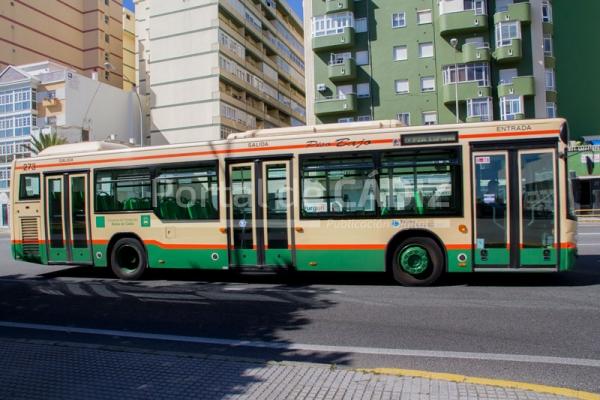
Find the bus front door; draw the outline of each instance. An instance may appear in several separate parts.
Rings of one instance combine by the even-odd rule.
[[[517,150],[507,150],[501,151],[482,151],[474,152],[472,157],[473,173],[474,222],[473,227],[474,263],[476,269],[485,270],[516,268],[556,268],[558,263],[556,243],[558,243],[556,224],[556,200],[557,196],[555,163],[555,149]]]
[[[292,255],[292,248],[293,236],[291,224],[291,191],[290,160],[274,161],[257,160],[250,162],[230,164],[228,168],[228,181],[229,193],[228,200],[229,264],[233,267],[253,266],[276,267],[293,266]]]
[[[92,252],[89,219],[90,212],[88,190],[88,175],[84,173],[45,176],[45,183],[47,250],[48,262],[55,263],[92,264]]]

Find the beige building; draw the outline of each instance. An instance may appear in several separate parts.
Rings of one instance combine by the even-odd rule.
[[[89,77],[97,75],[99,80],[117,87],[123,87],[123,50],[122,5],[120,0],[26,0],[14,1],[2,0],[0,4],[0,69],[10,65],[19,65],[39,62],[47,60],[54,61],[64,65],[79,73]],[[114,68],[110,71],[105,71],[104,62],[109,62]]]
[[[138,43],[140,92],[149,98],[151,120],[150,135],[152,144],[174,143],[219,139],[231,133],[255,129],[305,124],[304,54],[302,21],[291,11],[286,1],[264,0],[136,0],[136,28]]]
[[[135,54],[136,50],[135,41],[136,43],[135,32],[135,13],[126,8],[123,8],[122,20],[123,32],[123,56],[122,60],[123,68],[123,89],[130,90],[134,87],[132,83],[136,83],[136,58]]]

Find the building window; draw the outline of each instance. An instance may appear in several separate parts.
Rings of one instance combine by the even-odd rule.
[[[217,166],[209,166],[162,170],[156,178],[157,215],[162,219],[173,220],[213,220],[218,218],[218,197]]]
[[[340,118],[336,121],[339,123],[349,123],[354,122],[354,118],[352,117],[343,117],[345,118]]]
[[[543,22],[552,23],[553,19],[552,11],[552,7],[549,1],[543,1],[542,4],[542,18]]]
[[[523,98],[519,96],[507,96],[500,98],[500,102],[501,120],[513,120],[517,119],[518,115],[523,113]]]
[[[543,41],[544,51],[544,55],[549,57],[553,56],[553,43],[552,36],[550,35],[544,35]]]
[[[108,6],[109,6],[109,0],[104,0],[105,5]]]
[[[394,46],[393,49],[393,60],[396,61],[407,60],[407,46],[405,45],[402,45],[398,46]]]
[[[398,28],[405,27],[406,25],[405,12],[398,12],[392,14],[392,28]]]
[[[555,73],[554,69],[548,68],[545,71],[545,82],[546,90],[549,91],[554,91],[556,90],[555,79]]]
[[[402,112],[397,114],[396,119],[401,122],[406,126],[410,126],[410,113],[406,112]]]
[[[556,118],[557,116],[557,108],[556,103],[551,102],[547,102],[546,104],[546,108],[547,118]]]
[[[356,64],[359,65],[365,65],[369,64],[369,52],[367,51],[357,51],[356,54]]]
[[[352,58],[352,53],[350,52],[345,52],[343,53],[331,53],[330,56],[330,60],[329,65],[337,65],[344,64],[347,60]]]
[[[485,87],[489,86],[489,63],[469,63],[467,64],[461,64],[445,66],[443,69],[443,80],[445,85],[454,83],[471,82],[478,82],[478,86]]]
[[[109,71],[105,71],[104,74],[104,76],[105,80],[109,80],[110,76],[110,75]]]
[[[434,50],[433,47],[433,43],[429,42],[425,42],[427,43],[420,43],[419,46],[419,57],[423,58],[432,57],[433,57]]]
[[[439,0],[439,10],[441,15],[469,10],[473,10],[476,15],[487,15],[487,8],[485,0]],[[501,0],[497,0],[498,3]]]
[[[105,61],[109,61],[109,54],[110,53],[106,52],[105,51],[104,56]]]
[[[430,10],[423,10],[417,12],[417,23],[420,24],[425,24],[432,23],[432,11]]]
[[[354,27],[354,20],[352,12],[344,12],[340,13],[330,14],[313,17],[313,29],[312,36],[315,37],[331,35],[342,33],[346,27]]]
[[[421,91],[424,92],[428,92],[435,91],[435,77],[431,76],[427,76],[429,77],[421,77]]]
[[[370,96],[370,84],[368,83],[361,83],[357,84],[357,97],[360,98],[366,98]]]
[[[106,43],[109,43],[110,39],[110,35],[105,33],[104,38]]]
[[[500,22],[495,25],[495,29],[496,47],[502,47],[511,45],[513,39],[521,39],[521,26],[519,21],[510,21],[508,22]]]
[[[398,94],[404,94],[409,93],[409,80],[407,79],[403,79],[399,80],[395,80],[395,92]]]
[[[147,169],[128,169],[126,170],[116,170],[97,172],[95,175],[95,206],[97,212],[116,211],[152,210],[152,204],[151,198],[152,188],[150,171]]]
[[[423,125],[433,125],[437,124],[437,112],[433,111],[429,112],[423,112],[422,115],[422,119]]]
[[[367,18],[357,18],[355,21],[355,32],[358,33],[367,32],[368,30],[368,25]]]
[[[105,24],[108,24],[109,22],[109,18],[111,18],[107,15],[104,15],[104,20]],[[127,17],[129,17],[128,15]]]
[[[475,118],[479,117],[481,121],[489,121],[493,120],[492,107],[492,98],[486,97],[487,98],[467,99],[467,117],[471,118]]]
[[[370,121],[372,120],[371,115],[362,115],[357,117],[357,121]]]

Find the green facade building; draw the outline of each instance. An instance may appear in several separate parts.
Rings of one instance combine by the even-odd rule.
[[[554,26],[551,0],[304,0],[307,109],[307,124],[383,119],[398,119],[409,125],[431,124],[552,117],[557,115],[557,100],[553,38]]]
[[[559,114],[569,121],[572,140],[583,141],[583,136],[600,136],[600,101],[598,97],[600,90],[600,30],[598,26],[598,19],[600,15],[600,0],[578,0],[575,8],[574,1],[558,0],[555,4],[555,52],[558,60],[557,67],[557,85],[560,89],[561,95],[558,101]]]

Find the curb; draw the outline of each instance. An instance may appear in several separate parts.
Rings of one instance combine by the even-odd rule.
[[[531,391],[533,392],[574,398],[584,400],[600,400],[600,394],[565,388],[515,381],[474,377],[457,374],[432,372],[419,370],[415,370],[392,368],[375,368],[371,369],[356,369],[356,371],[381,375],[400,376],[407,376],[432,379],[461,383],[466,383],[500,387],[510,389],[515,389]]]

